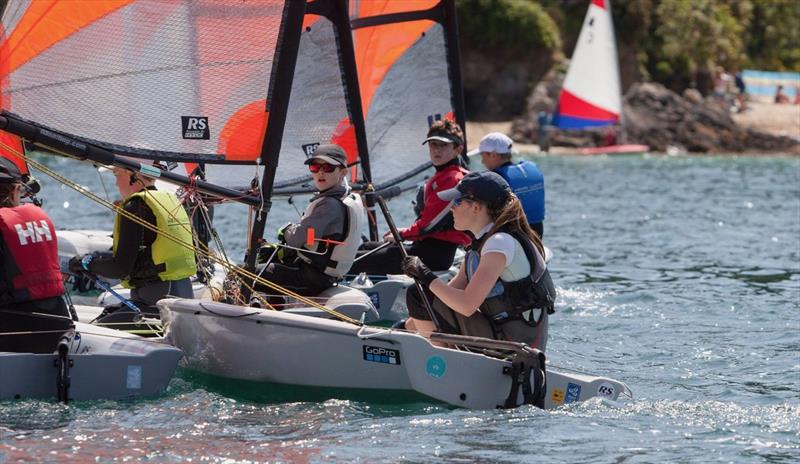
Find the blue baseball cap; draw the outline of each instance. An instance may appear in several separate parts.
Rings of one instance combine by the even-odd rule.
[[[477,200],[485,204],[491,209],[500,209],[508,200],[512,192],[511,188],[504,178],[495,172],[489,171],[471,172],[463,178],[455,188],[442,191],[437,194],[440,199],[447,201],[452,201],[459,198],[466,197]]]

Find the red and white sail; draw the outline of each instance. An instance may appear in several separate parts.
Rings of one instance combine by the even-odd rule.
[[[554,125],[564,129],[577,129],[619,124],[621,109],[621,89],[618,64],[618,60],[610,2],[609,0],[592,0],[582,27],[559,98],[557,113],[554,119]]]

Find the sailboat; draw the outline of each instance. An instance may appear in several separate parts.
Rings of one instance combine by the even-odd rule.
[[[9,36],[0,47],[3,86],[0,128],[53,151],[102,165],[115,166],[189,186],[205,193],[250,205],[252,216],[244,273],[253,266],[274,198],[304,191],[303,162],[320,143],[336,143],[344,148],[352,165],[351,186],[365,190],[374,234],[378,225],[375,198],[386,197],[430,162],[425,147],[414,143],[436,118],[451,117],[465,125],[454,0],[429,0],[350,2],[343,0],[162,3],[154,0],[120,0],[82,5],[38,2],[9,6],[2,19]],[[348,314],[295,294],[297,301],[321,311],[333,319],[203,300],[165,299],[158,303],[166,331],[165,341],[183,350],[186,368],[231,382],[244,381],[325,389],[334,397],[346,392],[413,392],[425,398],[467,408],[515,407],[526,403],[546,408],[593,398],[613,400],[631,392],[624,383],[608,378],[562,371],[547,364],[543,353],[520,343],[434,333],[430,338],[402,330],[366,326],[364,312]],[[166,172],[127,157],[185,162],[188,175]],[[206,181],[198,179],[189,171],[200,162],[206,167]],[[256,176],[257,193],[235,189]],[[64,26],[59,30],[43,27],[54,22]]]
[[[587,155],[604,154],[634,154],[647,152],[649,146],[636,144],[616,144],[615,126],[622,126],[624,122],[621,118],[622,102],[618,60],[610,0],[592,0],[590,4],[582,26],[558,100],[558,109],[553,118],[553,124],[560,129],[571,130],[607,127],[610,135],[607,146],[580,149],[578,153]]]

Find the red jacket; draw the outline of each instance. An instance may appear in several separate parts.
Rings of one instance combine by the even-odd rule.
[[[399,231],[402,238],[406,240],[417,241],[428,238],[432,238],[464,246],[471,243],[471,238],[464,232],[454,230],[452,226],[452,213],[448,210],[449,202],[440,199],[436,193],[455,187],[469,171],[455,164],[451,164],[435,173],[426,183],[424,187],[424,204],[421,214],[411,226]]]
[[[30,204],[20,206],[0,208],[0,252],[3,268],[0,272],[0,306],[55,297],[63,295],[64,291],[59,262],[57,240],[53,224],[41,209]]]

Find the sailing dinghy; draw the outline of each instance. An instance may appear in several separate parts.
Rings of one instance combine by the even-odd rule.
[[[617,52],[610,0],[592,0],[590,4],[581,29],[558,100],[558,109],[553,118],[553,124],[560,129],[571,130],[608,127],[610,131],[615,126],[625,123],[621,119],[622,101]],[[607,146],[580,149],[576,152],[583,155],[638,154],[647,153],[649,146],[634,144],[619,144],[615,142]]]
[[[242,284],[249,284],[273,199],[292,190],[305,176],[303,162],[320,143],[337,143],[345,149],[352,168],[351,185],[366,194],[373,240],[379,223],[373,198],[388,196],[400,172],[414,173],[429,162],[427,151],[418,141],[435,118],[450,117],[465,126],[454,0],[348,2],[344,0],[284,1],[272,0],[164,3],[156,0],[122,0],[105,2],[8,3],[3,14],[4,41],[0,47],[2,94],[1,128],[44,148],[104,166],[115,166],[176,183],[211,196],[248,204],[251,213],[245,269],[236,269]],[[332,308],[335,295],[316,301],[273,286],[304,305],[324,312],[337,320],[298,314],[304,307],[278,311],[210,301],[165,299],[158,302],[167,333],[165,339],[185,351],[184,365],[202,373],[261,382],[322,387],[412,391],[456,406],[478,408],[512,407],[527,403],[545,407],[593,398],[617,399],[628,387],[611,379],[560,372],[547,367],[542,353],[519,343],[437,334],[430,339],[403,331],[364,326],[366,311],[345,314]],[[188,175],[164,171],[125,157],[184,162]],[[192,164],[205,165],[205,181],[193,175]],[[235,189],[255,178],[256,191]]]
[[[0,372],[4,373],[4,378],[0,385],[0,400],[27,398],[56,399],[66,402],[70,400],[134,400],[153,397],[163,393],[172,377],[182,356],[181,350],[162,342],[143,338],[107,328],[76,322],[74,331],[70,331],[65,334],[54,353],[44,354],[0,352]]]

